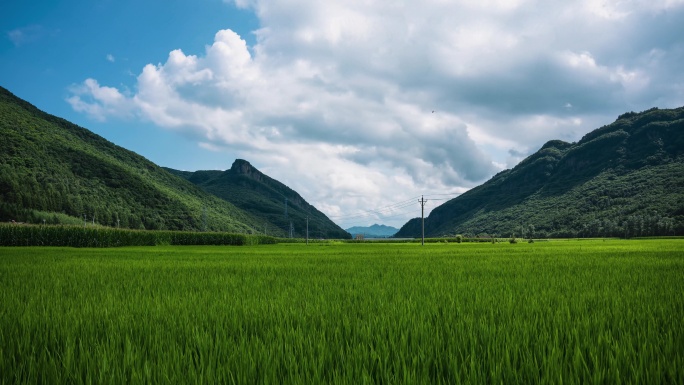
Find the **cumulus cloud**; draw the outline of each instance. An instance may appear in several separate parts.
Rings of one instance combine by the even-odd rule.
[[[70,87],[71,96],[67,98],[67,102],[71,105],[74,110],[85,113],[99,121],[103,121],[112,116],[121,117],[126,117],[131,116],[136,107],[133,101],[124,95],[117,89],[112,87],[100,86],[96,80],[88,78],[81,84]]]
[[[678,67],[684,58],[684,46],[679,38],[684,30],[684,1],[662,0],[652,2],[585,0],[578,4],[559,1],[523,0],[392,2],[377,1],[235,0],[234,6],[253,10],[260,21],[256,44],[249,48],[243,38],[231,30],[221,30],[201,54],[187,54],[181,48],[170,52],[164,63],[146,65],[137,77],[136,92],[129,95],[91,79],[73,88],[69,103],[77,110],[101,120],[113,116],[133,116],[195,137],[202,147],[216,152],[228,147],[301,193],[312,203],[332,215],[340,215],[425,193],[460,192],[482,182],[505,165],[510,167],[550,139],[576,140],[588,131],[609,122],[623,111],[684,105],[684,77]],[[399,225],[408,218],[399,218],[391,223]]]

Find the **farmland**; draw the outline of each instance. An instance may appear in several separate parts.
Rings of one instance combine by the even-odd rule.
[[[684,240],[660,240],[640,241],[563,241],[511,244],[345,244],[339,243],[295,244],[230,247],[208,246],[127,247],[110,249],[68,248],[0,248],[0,384],[25,383],[448,383],[684,383]]]

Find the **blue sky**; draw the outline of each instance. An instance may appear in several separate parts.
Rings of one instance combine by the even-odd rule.
[[[139,153],[163,166],[192,169],[214,166],[229,167],[234,157],[230,153],[220,162],[215,154],[197,150],[196,142],[187,140],[181,135],[162,129],[148,122],[132,119],[121,121],[98,121],[74,110],[65,100],[69,95],[69,87],[93,77],[103,84],[134,89],[137,75],[146,64],[165,60],[171,50],[181,48],[193,52],[201,52],[219,29],[228,28],[239,31],[245,40],[255,43],[255,36],[250,33],[258,28],[258,21],[253,12],[239,9],[220,0],[180,1],[98,1],[52,0],[36,2],[9,0],[3,2],[0,29],[4,35],[0,42],[0,85],[45,111],[90,129],[119,145]],[[187,158],[178,155],[186,152]]]
[[[5,0],[0,11],[0,85],[47,112],[76,123],[163,166],[187,170],[229,168],[235,158],[245,158],[265,173],[292,187],[343,227],[381,223],[398,226],[419,214],[418,196],[432,197],[427,212],[445,199],[482,183],[503,168],[510,168],[552,138],[575,142],[591,130],[613,121],[621,112],[684,106],[684,0],[572,0],[393,1],[304,0],[98,1],[33,1]]]

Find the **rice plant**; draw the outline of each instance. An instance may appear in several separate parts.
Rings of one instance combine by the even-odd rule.
[[[466,383],[544,384],[549,383],[684,383],[684,240],[680,240],[516,243],[380,244],[349,244],[333,243],[248,246],[238,248],[171,246],[100,249],[40,247],[0,248],[0,383],[237,383],[441,384]]]

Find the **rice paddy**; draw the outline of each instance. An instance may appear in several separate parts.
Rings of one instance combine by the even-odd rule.
[[[127,247],[107,249],[42,247],[0,248],[0,383],[74,383],[236,383],[442,384],[473,383],[491,384],[684,383],[684,240],[658,240],[640,241],[564,241],[527,243],[399,244],[286,244],[236,247],[200,246]]]

